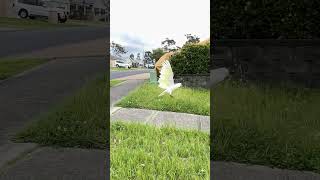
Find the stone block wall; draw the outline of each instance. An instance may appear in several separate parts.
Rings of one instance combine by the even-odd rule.
[[[320,87],[320,40],[219,40],[214,42],[213,50],[211,54],[213,62],[211,68],[226,67],[230,70],[231,74],[243,79],[264,81],[281,82],[292,82],[302,84],[309,87]]]
[[[189,87],[200,88],[198,87],[205,88],[209,88],[210,75],[208,74],[192,75],[194,74],[187,74],[183,75],[175,75],[174,80],[175,78],[175,83],[182,83],[183,86]]]

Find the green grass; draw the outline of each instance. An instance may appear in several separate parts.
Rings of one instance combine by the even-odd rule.
[[[122,107],[137,108],[158,110],[163,111],[168,111],[189,113],[203,115],[210,115],[210,94],[209,90],[201,89],[195,89],[184,87],[182,87],[173,92],[173,97],[171,97],[167,94],[163,96],[159,97],[157,96],[164,90],[153,84],[146,83],[131,93],[116,105]]]
[[[40,116],[28,127],[23,131],[19,133],[15,136],[14,140],[18,142],[34,142],[43,145],[69,147],[91,148],[104,149],[106,148],[107,127],[107,123],[110,115],[108,111],[109,92],[107,84],[107,75],[105,75],[96,80],[90,81],[74,96],[66,99],[62,104],[51,111]]]
[[[68,23],[68,21],[65,23],[54,24],[50,23],[46,20],[34,19],[26,19],[14,18],[0,17],[0,27],[15,28],[29,29],[40,28],[46,28],[65,27],[70,27],[83,26],[81,25],[72,23]]]
[[[20,73],[24,71],[32,68],[39,65],[44,63],[48,61],[47,59],[41,59],[29,58],[31,59],[25,58],[27,59],[0,59],[0,80],[3,80],[7,78]]]
[[[160,179],[209,179],[210,166],[209,155],[210,150],[209,143],[209,135],[207,134],[195,131],[186,131],[169,128],[168,127],[160,128],[139,124],[130,124],[117,122],[111,124],[111,152],[111,179]]]
[[[252,84],[244,85],[228,81],[212,90],[214,112],[213,113],[214,124],[213,125],[213,151],[212,158],[215,160],[232,161],[244,163],[257,164],[289,169],[308,170],[314,171],[320,173],[320,91],[308,89],[292,89],[277,87],[258,86]]]

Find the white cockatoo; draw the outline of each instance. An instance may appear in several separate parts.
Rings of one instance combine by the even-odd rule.
[[[169,61],[167,60],[163,62],[162,67],[160,71],[160,77],[158,81],[159,83],[159,87],[163,89],[166,89],[158,96],[161,96],[167,93],[171,96],[172,96],[172,92],[176,89],[180,87],[181,87],[182,84],[180,83],[175,84],[173,79],[174,75],[172,69],[172,68]]]

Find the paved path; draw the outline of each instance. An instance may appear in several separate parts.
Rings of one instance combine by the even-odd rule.
[[[0,172],[0,179],[3,180],[101,180],[105,180],[107,176],[106,155],[106,150],[93,150],[69,148],[55,148],[45,147],[37,150],[26,155],[16,163],[7,167],[3,173]]]
[[[136,122],[155,125],[158,126],[171,126],[179,128],[197,130],[210,133],[210,116],[204,116],[184,113],[180,113],[163,111],[149,110],[145,109],[127,108],[114,108],[114,109],[111,115],[111,120],[114,121],[118,121],[118,120],[130,122]]]
[[[275,169],[264,166],[252,165],[248,165],[236,163],[222,162],[211,162],[211,171],[212,179],[219,180],[320,180],[320,174],[315,174],[317,173],[299,171],[289,170]]]
[[[11,32],[0,32],[0,40],[1,38],[0,45],[1,49],[0,50],[0,57],[22,54],[28,53],[32,51],[43,49],[50,47],[58,46],[68,44],[73,44],[85,41],[100,39],[106,39],[107,37],[108,27],[73,27],[71,28],[48,29],[36,30],[13,31]]]

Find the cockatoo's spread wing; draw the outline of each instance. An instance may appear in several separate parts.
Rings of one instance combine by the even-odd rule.
[[[159,87],[165,89],[166,89],[171,86],[175,84],[174,83],[173,77],[174,75],[170,64],[168,60],[167,60],[163,63],[160,73],[160,77],[158,81],[159,83]]]

